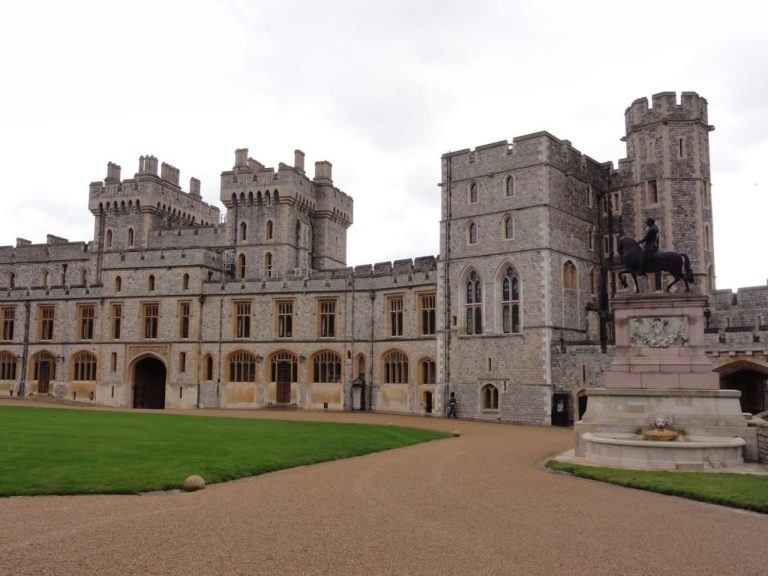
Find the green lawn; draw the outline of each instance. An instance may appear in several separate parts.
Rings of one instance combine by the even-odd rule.
[[[388,426],[247,419],[143,413],[0,406],[0,496],[54,494],[111,493],[134,493],[178,487],[189,474],[200,474],[209,484],[287,468],[343,458],[410,445],[448,436],[440,432]]]
[[[550,469],[567,472],[577,476],[644,490],[683,497],[738,508],[768,513],[768,476],[763,476],[727,473],[681,472],[642,471],[584,466],[551,460],[547,465]]]

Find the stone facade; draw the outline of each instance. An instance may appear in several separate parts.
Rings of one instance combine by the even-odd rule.
[[[627,157],[615,167],[582,154],[568,142],[544,131],[442,156],[440,255],[348,268],[346,231],[353,221],[353,200],[333,184],[331,162],[317,161],[312,179],[305,173],[303,152],[296,150],[293,164],[267,168],[239,148],[232,169],[221,173],[220,197],[227,214],[201,200],[199,180],[191,178],[188,192],[179,187],[179,170],[150,156],[141,156],[135,177],[121,181],[121,167],[109,162],[106,179],[90,184],[89,207],[95,220],[93,241],[79,243],[52,236],[41,246],[19,238],[15,247],[0,247],[0,394],[48,394],[114,406],[258,408],[286,404],[311,409],[358,409],[442,415],[448,395],[455,392],[460,417],[549,425],[555,393],[569,394],[567,418],[577,418],[584,389],[597,386],[613,355],[612,297],[622,292],[615,275],[617,239],[622,232],[639,238],[646,215],[654,215],[661,231],[661,246],[689,253],[696,276],[695,290],[709,295],[707,350],[722,378],[768,373],[766,354],[768,287],[729,292],[714,291],[707,104],[696,93],[664,93],[635,101],[626,112]],[[649,277],[652,288],[662,280]]]

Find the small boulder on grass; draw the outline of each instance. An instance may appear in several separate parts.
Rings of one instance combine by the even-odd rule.
[[[452,434],[454,438],[455,437],[460,437],[460,432],[456,430],[454,430]]]
[[[182,487],[185,492],[191,492],[201,490],[205,488],[206,486],[204,479],[198,475],[191,475],[185,479]]]

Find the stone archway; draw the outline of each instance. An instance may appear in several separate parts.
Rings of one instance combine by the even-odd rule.
[[[739,360],[722,366],[716,370],[720,376],[720,389],[738,390],[741,394],[740,402],[742,411],[754,414],[764,411],[768,409],[768,367],[752,362],[744,360]]]
[[[133,408],[160,409],[165,409],[166,368],[163,362],[156,358],[151,356],[145,356],[136,362],[133,371]]]

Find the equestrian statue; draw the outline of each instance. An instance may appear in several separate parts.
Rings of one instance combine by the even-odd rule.
[[[646,230],[644,236],[639,242],[628,236],[621,237],[618,242],[618,249],[624,269],[619,272],[619,277],[623,288],[628,285],[624,275],[628,272],[632,276],[635,286],[635,293],[640,293],[636,276],[651,273],[667,272],[673,276],[674,280],[666,287],[666,292],[670,291],[671,287],[681,280],[684,282],[686,292],[690,291],[689,284],[695,282],[688,255],[672,251],[666,251],[660,252],[658,244],[659,231],[654,219],[649,217],[646,221]],[[641,244],[645,246],[644,250]]]

